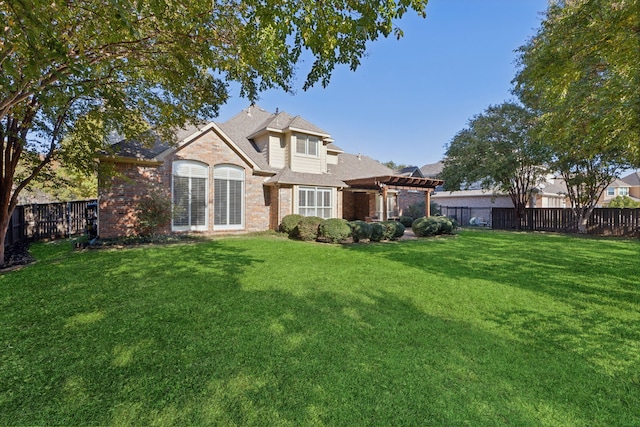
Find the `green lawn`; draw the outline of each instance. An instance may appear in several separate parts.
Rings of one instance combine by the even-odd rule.
[[[305,243],[271,236],[231,238],[189,244],[75,252],[69,242],[33,245],[37,264],[0,276],[0,425],[78,425],[399,426],[423,425],[612,426],[640,425],[640,241],[465,230],[455,237],[379,244],[346,246]]]

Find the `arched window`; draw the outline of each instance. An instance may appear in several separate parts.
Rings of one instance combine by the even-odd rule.
[[[228,165],[219,165],[214,167],[214,229],[242,229],[244,226],[244,170],[239,167]]]
[[[172,228],[176,231],[184,231],[188,230],[203,231],[207,230],[208,168],[205,164],[193,161],[177,161],[173,163],[172,188],[173,214]]]

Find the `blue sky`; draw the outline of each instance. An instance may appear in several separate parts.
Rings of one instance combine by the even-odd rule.
[[[429,0],[426,20],[409,13],[398,24],[405,36],[399,40],[392,36],[372,43],[359,68],[354,73],[346,67],[336,68],[328,88],[316,87],[302,92],[305,64],[301,65],[295,95],[276,90],[262,93],[258,105],[270,112],[278,110],[303,117],[330,133],[338,146],[350,153],[361,153],[383,162],[392,160],[397,163],[420,166],[440,160],[444,156],[445,147],[475,114],[482,113],[490,104],[498,104],[513,98],[510,92],[515,71],[516,49],[527,41],[539,27],[548,0]],[[249,102],[236,94],[222,109],[216,121],[224,121],[248,106]]]

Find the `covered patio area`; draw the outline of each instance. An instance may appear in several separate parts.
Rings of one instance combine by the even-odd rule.
[[[443,184],[443,180],[428,178],[388,175],[378,176],[345,180],[348,187],[343,190],[343,218],[350,220],[359,220],[382,221],[399,216],[397,200],[399,193],[404,190],[411,191],[423,191],[425,195],[426,211],[426,216],[430,216],[430,210],[431,194],[436,187]]]

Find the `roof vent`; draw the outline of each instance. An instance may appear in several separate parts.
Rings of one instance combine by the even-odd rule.
[[[360,159],[361,161],[361,153],[358,153],[357,157],[359,161]]]

